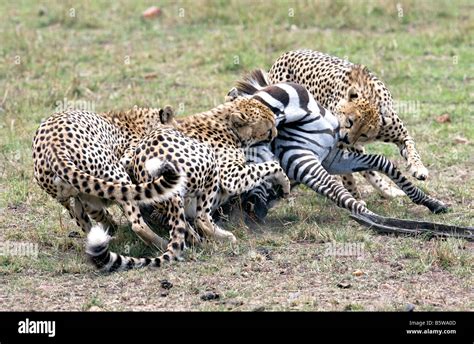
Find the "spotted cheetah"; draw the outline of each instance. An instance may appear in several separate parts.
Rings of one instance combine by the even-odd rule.
[[[161,247],[166,243],[143,223],[138,212],[138,203],[145,203],[154,200],[166,200],[180,190],[184,180],[173,165],[167,161],[160,165],[156,174],[159,178],[138,184],[132,181],[127,171],[130,171],[130,146],[135,146],[139,139],[153,128],[160,125],[172,112],[172,108],[152,109],[135,107],[129,111],[113,112],[98,114],[86,111],[68,110],[54,114],[41,124],[36,132],[33,143],[34,176],[39,186],[66,208],[71,216],[83,231],[89,232],[92,226],[91,218],[112,232],[117,226],[106,207],[114,201],[122,206],[128,219],[132,224],[132,228],[146,243]]]
[[[159,127],[143,138],[137,145],[134,156],[134,177],[141,183],[149,182],[155,174],[156,167],[161,166],[163,161],[168,161],[179,167],[185,178],[184,190],[163,203],[154,202],[154,206],[168,219],[171,240],[165,253],[155,258],[134,258],[120,255],[109,251],[108,246],[110,238],[101,226],[94,227],[88,236],[87,252],[95,266],[103,271],[112,271],[143,267],[148,265],[159,266],[165,261],[179,260],[186,245],[187,237],[193,229],[186,221],[193,218],[196,230],[208,237],[225,240],[236,241],[233,234],[220,228],[214,222],[210,213],[230,197],[250,190],[267,180],[274,179],[282,188],[285,195],[289,194],[290,182],[277,161],[247,165],[244,150],[255,143],[271,141],[277,134],[273,112],[257,100],[242,98],[226,103],[206,112],[187,117],[177,123],[175,127]]]
[[[350,95],[352,99],[364,98],[375,104],[379,111],[381,125],[377,126],[370,140],[361,136],[356,145],[345,146],[350,150],[363,153],[364,151],[362,144],[375,140],[394,143],[399,147],[401,155],[407,160],[410,173],[419,180],[425,180],[428,176],[428,171],[424,166],[415,147],[415,142],[398,116],[393,105],[392,97],[385,84],[365,67],[324,53],[310,50],[298,50],[287,52],[280,56],[273,65],[268,74],[271,83],[286,82],[295,82],[306,87],[319,103],[324,107],[336,114],[339,102],[345,98],[349,88],[353,88]],[[403,194],[400,190],[390,185],[379,175],[372,171],[363,173],[364,177],[378,190],[386,197],[398,196]],[[357,189],[352,175],[345,175],[343,179],[345,186],[356,198],[361,198]]]

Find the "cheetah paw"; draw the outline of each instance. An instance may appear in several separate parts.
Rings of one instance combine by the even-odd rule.
[[[420,180],[425,180],[427,179],[429,174],[428,170],[424,166],[420,166],[416,167],[410,166],[409,169],[409,173],[417,179]]]
[[[291,185],[290,181],[286,175],[282,173],[281,177],[279,179],[279,185],[281,185],[282,189],[282,197],[286,199],[287,198],[289,198],[291,190]]]
[[[380,190],[380,192],[383,197],[388,199],[393,198],[406,196],[406,195],[401,189],[393,187],[391,187],[387,189]]]

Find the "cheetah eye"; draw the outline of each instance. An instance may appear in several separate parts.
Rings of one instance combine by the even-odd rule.
[[[360,136],[364,138],[368,138],[369,137],[365,134],[361,134]]]
[[[347,123],[345,127],[349,129],[353,126],[354,123],[352,119],[348,118],[347,121]]]
[[[356,93],[351,93],[349,96],[349,97],[351,100],[356,99],[358,98],[358,94]]]

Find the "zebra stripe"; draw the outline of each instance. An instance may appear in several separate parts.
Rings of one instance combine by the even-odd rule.
[[[271,151],[278,159],[282,167],[290,178],[297,182],[304,184],[321,194],[329,198],[339,206],[349,210],[354,213],[371,213],[363,204],[354,199],[350,193],[330,175],[372,170],[382,172],[391,178],[407,195],[415,203],[424,205],[434,212],[446,207],[440,202],[426,195],[406,178],[401,173],[388,159],[379,155],[367,155],[356,152],[343,151],[337,147],[339,139],[339,123],[337,119],[332,113],[321,106],[304,87],[294,83],[280,83],[269,86],[265,83],[267,79],[262,71],[254,71],[245,80],[238,83],[236,88],[240,95],[255,98],[270,108],[275,114],[277,121],[278,134],[270,147]],[[260,196],[268,194],[268,190],[263,189],[269,185],[263,184],[243,197],[254,194]],[[268,146],[258,145],[257,150],[269,150]],[[260,160],[257,153],[257,162],[262,162],[267,160]],[[249,94],[248,90],[252,90],[253,94]]]

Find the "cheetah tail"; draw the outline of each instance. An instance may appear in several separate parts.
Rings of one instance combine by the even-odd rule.
[[[66,181],[79,191],[79,192],[106,199],[114,200],[120,202],[134,201],[142,203],[159,202],[167,200],[174,195],[180,193],[184,185],[184,178],[178,169],[169,161],[160,162],[159,166],[155,161],[153,173],[149,173],[154,177],[152,181],[136,184],[123,182],[119,183],[113,182],[109,182],[80,170],[68,157],[56,152],[55,172],[60,178]]]
[[[170,249],[158,257],[152,258],[136,258],[122,255],[109,251],[109,243],[111,238],[101,225],[97,225],[92,227],[87,237],[86,248],[86,252],[89,258],[96,268],[103,272],[111,272],[142,268],[147,266],[160,267],[164,261],[174,260],[174,254]]]

